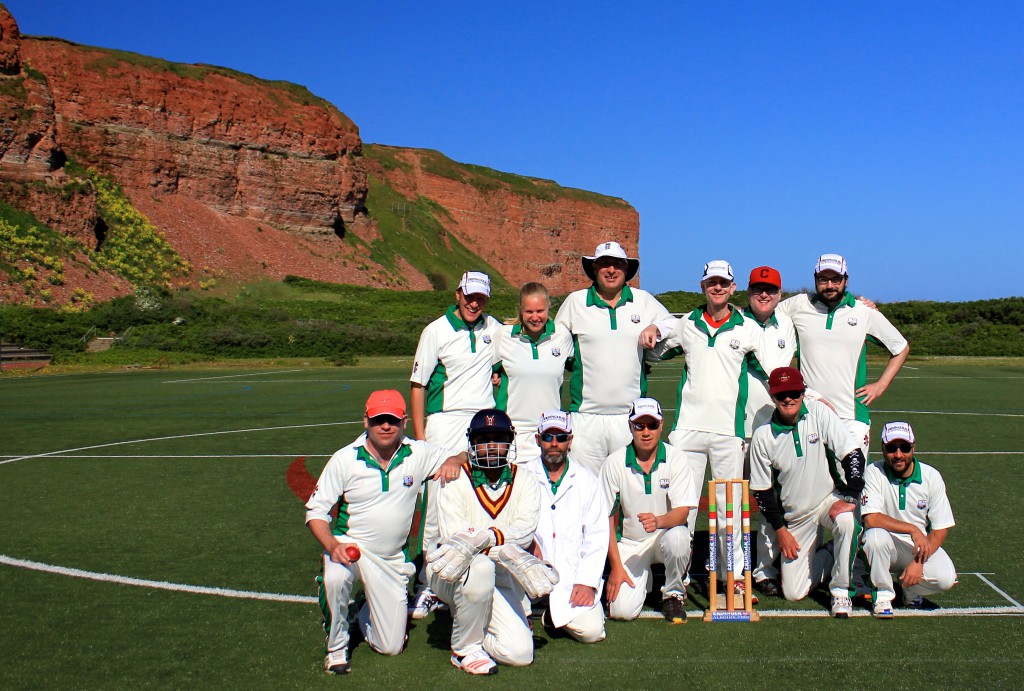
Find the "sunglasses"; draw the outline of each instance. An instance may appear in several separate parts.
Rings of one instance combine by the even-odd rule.
[[[649,422],[645,423],[637,422],[630,422],[631,426],[635,431],[654,430],[658,430],[662,424],[659,420],[655,422]]]
[[[795,400],[803,396],[804,392],[796,390],[797,391],[786,391],[771,395],[778,401],[783,401],[789,399]]]
[[[838,277],[830,277],[816,276],[815,279],[816,282],[823,285],[840,285],[846,278],[842,276]]]
[[[898,450],[905,454],[910,453],[913,448],[913,444],[906,441],[899,442],[892,442],[884,445],[885,450],[890,453],[894,453]]]
[[[550,443],[554,441],[558,443],[564,443],[568,441],[571,435],[568,433],[554,433],[547,432],[539,434],[541,442]]]
[[[750,295],[756,295],[765,294],[771,296],[777,295],[780,291],[778,287],[767,285],[757,285],[755,286],[751,286],[748,291]]]
[[[386,423],[392,426],[399,426],[402,422],[402,418],[398,418],[390,415],[379,415],[368,419],[370,426],[378,426]]]

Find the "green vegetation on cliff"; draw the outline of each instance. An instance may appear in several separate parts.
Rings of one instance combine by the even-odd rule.
[[[508,288],[508,284],[496,270],[467,248],[453,235],[447,232],[437,217],[450,215],[443,206],[422,196],[412,201],[398,193],[384,181],[370,174],[367,208],[371,216],[377,221],[380,237],[370,244],[370,258],[394,273],[395,288],[409,283],[401,276],[405,261],[428,277],[434,289],[454,291],[463,272],[467,270],[481,270],[489,274],[496,289]]]

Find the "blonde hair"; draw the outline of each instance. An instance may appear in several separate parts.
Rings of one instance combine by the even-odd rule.
[[[542,283],[536,282],[527,282],[520,288],[519,295],[518,310],[516,318],[513,323],[522,323],[522,309],[523,301],[529,297],[543,297],[550,309],[551,302],[548,290]]]

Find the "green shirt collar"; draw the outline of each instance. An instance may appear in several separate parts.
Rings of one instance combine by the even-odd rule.
[[[742,309],[742,314],[747,317],[748,317],[763,328],[765,328],[770,325],[773,326],[778,326],[778,322],[774,310],[766,322],[762,323],[759,321],[753,312],[749,307]]]
[[[773,414],[770,421],[772,431],[774,436],[777,437],[786,432],[791,432],[795,431],[797,425],[786,425],[777,419],[778,411],[776,410]],[[798,416],[797,423],[808,414],[808,410],[806,407],[805,402],[802,402],[800,411]]]
[[[611,309],[617,308],[622,305],[633,301],[633,293],[628,285],[624,285],[622,291],[620,298],[617,304],[612,306],[605,302],[597,292],[596,285],[591,285],[587,294],[587,306],[597,306],[602,308]]]
[[[403,442],[390,461],[387,470],[385,472],[382,466],[374,456],[363,446],[357,447],[357,460],[364,462],[368,467],[378,469],[387,473],[401,465],[404,460],[412,453],[412,449],[409,444]]]
[[[893,474],[889,466],[883,460],[883,468],[890,483],[897,485],[907,486],[914,483],[922,484],[922,475],[920,465],[915,456],[913,460],[914,462],[914,468],[910,476],[906,478],[900,478]]]
[[[445,315],[449,323],[455,331],[465,330],[472,331],[486,322],[486,314],[481,314],[480,318],[471,326],[461,319],[457,311],[457,305],[453,305],[448,308]]]
[[[557,494],[557,491],[569,472],[568,466],[569,464],[568,456],[564,463],[562,472],[557,481],[552,481],[548,472],[547,467],[542,464],[546,476],[547,476],[550,487],[553,494]]]
[[[554,331],[554,321],[549,318],[545,324],[543,331],[535,341],[538,343],[544,341],[552,335]],[[529,335],[523,333],[523,326],[521,323],[517,323],[512,327],[511,335],[514,337],[522,335],[523,338],[533,340]]]
[[[829,312],[833,312],[843,306],[852,307],[856,306],[856,300],[849,291],[845,291],[842,299],[833,308],[829,308]],[[820,297],[817,293],[811,297],[811,302],[817,304],[828,305]]]
[[[471,469],[470,474],[472,483],[474,487],[487,486],[496,488],[504,484],[511,484],[513,481],[513,475],[511,465],[506,465],[503,469],[496,483],[492,484],[482,469],[471,465]]]

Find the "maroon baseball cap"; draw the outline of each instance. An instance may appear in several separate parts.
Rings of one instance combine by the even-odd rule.
[[[769,394],[774,395],[782,392],[793,391],[802,391],[806,388],[802,375],[796,368],[790,367],[781,367],[773,370],[769,378]]]

